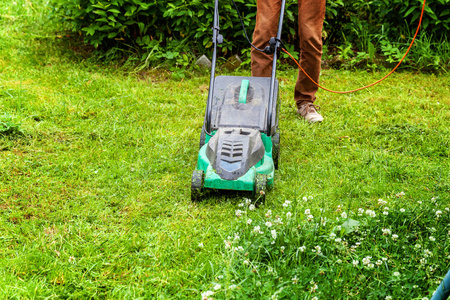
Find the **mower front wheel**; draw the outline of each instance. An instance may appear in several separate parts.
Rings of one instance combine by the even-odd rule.
[[[254,195],[256,200],[260,200],[264,203],[266,198],[267,182],[267,175],[263,174],[257,174],[255,179],[254,188]]]
[[[194,201],[200,201],[204,190],[203,186],[204,182],[204,171],[202,170],[194,170],[191,181],[191,200]]]

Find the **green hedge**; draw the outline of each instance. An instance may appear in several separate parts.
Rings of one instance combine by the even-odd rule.
[[[207,52],[211,45],[211,29],[214,1],[210,0],[169,0],[165,1],[145,0],[52,0],[58,15],[66,22],[70,22],[74,31],[84,33],[84,41],[100,48],[123,47],[138,48],[147,60],[172,59],[182,53],[191,52],[195,54]],[[324,32],[326,44],[340,46],[350,43],[353,50],[369,53],[374,51],[388,53],[385,47],[409,42],[417,25],[423,0],[328,0]],[[450,29],[450,0],[428,0],[422,28],[422,32],[426,32],[430,42],[440,42],[445,39]],[[222,50],[224,55],[236,53],[248,47],[244,38],[240,23],[231,1],[220,1],[221,31],[225,38]],[[288,44],[296,45],[297,0],[288,0],[284,28],[283,40]],[[256,10],[256,0],[235,0],[245,20],[245,24],[250,35],[254,26]]]

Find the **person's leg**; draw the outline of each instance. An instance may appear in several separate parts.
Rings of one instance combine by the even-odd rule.
[[[300,65],[318,84],[321,67],[322,49],[322,34],[323,22],[325,15],[325,0],[298,0],[298,4],[299,14],[298,21],[300,44]],[[301,70],[299,70],[298,79],[295,88],[294,98],[299,109],[303,104],[312,103],[315,101],[318,88]]]
[[[279,15],[281,7],[281,0],[257,0],[257,8],[256,23],[253,35],[253,44],[260,49],[263,49],[269,45],[269,39],[276,36],[278,27]],[[273,56],[265,54],[252,48],[251,51],[251,66],[252,76],[259,77],[271,77]]]

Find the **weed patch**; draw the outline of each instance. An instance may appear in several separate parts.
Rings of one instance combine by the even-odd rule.
[[[12,116],[6,113],[2,114],[4,115],[0,115],[0,137],[4,138],[7,137],[12,138],[20,136],[24,135],[23,134],[20,128],[20,124],[17,123]]]
[[[408,199],[404,192],[400,192],[387,200],[379,199],[373,203],[354,210],[348,210],[340,205],[332,208],[327,205],[319,208],[313,203],[318,201],[311,196],[291,201],[287,200],[274,210],[263,209],[257,210],[249,199],[241,203],[236,211],[237,223],[222,245],[225,263],[222,269],[217,270],[214,281],[205,287],[209,291],[203,291],[203,295],[231,299],[267,297],[273,299],[279,298],[326,299],[334,298],[343,299],[421,299],[435,288],[440,281],[440,274],[446,273],[450,259],[450,245],[446,242],[450,234],[450,206],[436,198],[419,200]],[[440,240],[443,246],[436,247]]]

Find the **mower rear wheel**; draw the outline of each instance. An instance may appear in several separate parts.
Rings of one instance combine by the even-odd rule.
[[[260,200],[263,202],[265,202],[267,186],[267,175],[263,174],[257,174],[255,179],[254,188],[254,195],[256,200]]]
[[[275,169],[278,170],[278,164],[280,152],[280,132],[278,131],[272,136],[271,141],[272,139],[272,156],[274,164]]]
[[[194,170],[192,177],[191,184],[191,200],[194,201],[200,201],[204,190],[203,186],[204,182],[204,171],[202,170]]]

